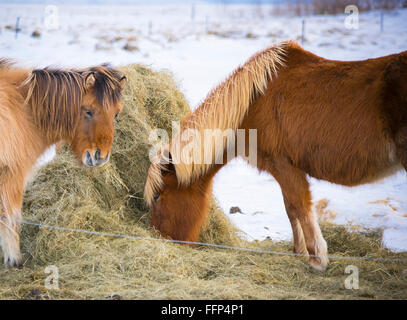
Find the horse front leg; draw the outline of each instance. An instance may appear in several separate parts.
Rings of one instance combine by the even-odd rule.
[[[295,211],[293,210],[286,210],[287,214],[289,218],[292,229],[293,235],[294,249],[294,253],[303,254],[308,254],[308,250],[307,250],[303,232],[300,221]],[[272,174],[277,181],[283,181],[281,170],[277,170],[275,166],[273,157],[268,156],[265,154],[258,152],[258,161],[257,165],[259,170],[268,172],[268,173]],[[290,201],[289,203],[285,196],[284,199],[285,207],[288,208],[290,207]]]
[[[22,259],[20,249],[20,222],[22,218],[21,213],[23,186],[18,183],[19,182],[10,178],[8,179],[3,179],[0,182],[0,240],[3,253],[5,267],[22,267]]]
[[[300,220],[299,220],[297,212],[294,208],[291,207],[291,203],[289,201],[288,202],[286,197],[283,197],[287,215],[288,215],[292,229],[293,235],[294,249],[294,253],[300,254],[303,255],[307,255],[309,254],[307,248]]]
[[[292,166],[288,160],[284,159],[273,160],[272,170],[272,174],[280,185],[283,194],[285,206],[293,229],[295,249],[295,252],[303,254],[307,253],[312,256],[309,259],[309,264],[315,269],[321,271],[325,270],[329,261],[327,254],[327,244],[323,237],[317,220],[312,210],[311,194],[309,190],[309,184],[306,178],[306,174],[302,171]]]

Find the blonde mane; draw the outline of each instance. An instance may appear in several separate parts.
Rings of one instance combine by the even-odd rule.
[[[13,64],[14,66],[14,61],[12,59],[6,58],[0,58],[0,68],[10,68]]]
[[[224,81],[209,93],[207,97],[197,109],[183,118],[180,132],[171,140],[170,149],[178,181],[182,185],[187,185],[203,175],[214,165],[214,161],[207,165],[202,161],[188,164],[181,161],[184,152],[189,152],[183,147],[191,142],[179,139],[186,129],[195,129],[203,135],[204,129],[210,129],[223,131],[230,129],[234,131],[239,128],[248,111],[249,107],[256,98],[265,92],[268,82],[277,76],[278,67],[284,66],[285,49],[292,42],[284,42],[270,47],[252,56],[247,62],[240,66]],[[154,195],[163,186],[161,171],[166,167],[161,163],[151,164],[149,171],[145,189],[145,200],[150,204]],[[224,143],[224,149],[212,154],[212,158],[216,159],[223,154],[228,146]],[[204,144],[192,147],[204,149]]]
[[[33,70],[22,86],[28,85],[28,92],[26,98],[26,104],[31,105],[34,122],[44,135],[51,139],[62,139],[73,134],[75,129],[77,120],[79,117],[82,99],[84,94],[83,77],[75,71],[53,70],[47,69]]]
[[[85,86],[85,79],[89,74],[93,74],[95,78],[95,83],[93,89],[93,93],[99,104],[106,108],[113,105],[119,101],[122,87],[120,82],[123,77],[120,72],[106,65],[101,65],[81,70],[66,70],[45,68],[33,70],[21,86],[28,86],[28,92],[26,98],[26,104],[31,106],[35,124],[48,138],[56,140],[65,139],[73,135],[80,115],[82,100],[86,91]],[[1,67],[3,60],[0,60]],[[9,61],[5,60],[4,64]]]

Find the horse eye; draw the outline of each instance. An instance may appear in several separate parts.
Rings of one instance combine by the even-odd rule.
[[[160,194],[155,194],[157,195],[154,195],[153,199],[154,197],[154,201],[157,201],[160,196]]]
[[[90,110],[86,110],[85,113],[89,118],[92,118],[93,116],[93,112]]]
[[[116,120],[118,118],[118,114],[116,114],[115,117]]]

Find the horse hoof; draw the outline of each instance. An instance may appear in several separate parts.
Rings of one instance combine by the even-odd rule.
[[[315,270],[320,272],[324,272],[326,269],[329,262],[329,259],[326,257],[311,257],[309,260],[309,265]]]
[[[21,258],[9,258],[5,260],[5,266],[7,269],[12,268],[16,268],[21,269],[23,268],[23,264],[22,263]]]

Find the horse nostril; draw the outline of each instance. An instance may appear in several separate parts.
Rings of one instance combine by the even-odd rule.
[[[101,152],[100,149],[97,149],[94,154],[95,161],[99,161],[100,159]]]
[[[87,152],[86,150],[86,155],[83,161],[83,163],[87,166],[92,166],[94,165],[93,162],[91,155],[88,150]]]

